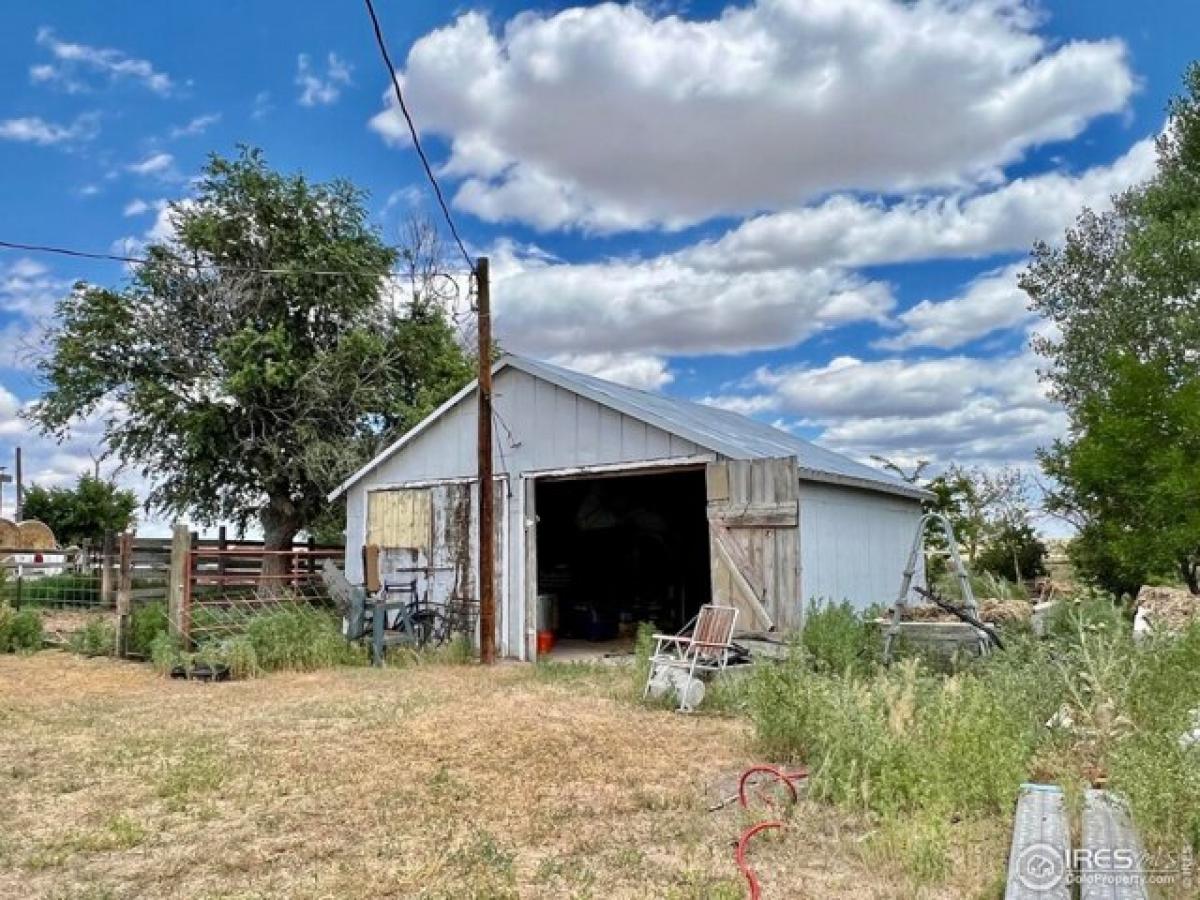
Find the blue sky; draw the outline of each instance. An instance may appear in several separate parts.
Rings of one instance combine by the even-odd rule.
[[[1016,273],[1033,239],[1055,240],[1077,212],[1153,172],[1152,145],[1200,29],[1200,7],[1190,2],[897,2],[893,0],[762,0],[756,3],[650,2],[626,6],[378,0],[379,11],[417,118],[471,251],[492,255],[500,334],[507,346],[622,381],[740,409],[851,454],[984,465],[1025,463],[1065,425],[1038,385]],[[419,168],[385,96],[386,79],[361,5],[311,2],[123,3],[64,2],[11,6],[0,39],[0,239],[112,251],[170,235],[164,203],[183,198],[206,154],[257,144],[273,165],[319,178],[345,176],[366,189],[380,229],[393,236],[405,215],[433,211]],[[16,414],[38,391],[29,353],[57,298],[75,278],[118,285],[121,266],[3,251],[0,267],[0,460],[25,445],[32,480],[59,484],[92,467],[100,429],[92,422],[61,448],[30,434]]]

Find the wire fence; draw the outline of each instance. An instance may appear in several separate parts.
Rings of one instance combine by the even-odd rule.
[[[171,538],[142,538],[132,534],[111,534],[94,544],[65,548],[0,547],[0,603],[15,608],[37,608],[48,645],[75,647],[86,632],[91,653],[145,656],[151,634],[167,629],[185,649],[199,642],[242,634],[263,616],[282,613],[321,613],[324,626],[335,628],[340,614],[321,571],[329,563],[340,571],[344,565],[343,547],[321,547],[310,541],[287,550],[267,551],[259,541],[228,540],[223,530],[216,539],[204,539],[180,526]]]
[[[31,606],[58,608],[112,608],[116,602],[111,590],[106,590],[106,577],[111,580],[111,573],[107,573],[111,558],[104,547],[84,547],[56,549],[0,548],[0,601],[14,607]]]

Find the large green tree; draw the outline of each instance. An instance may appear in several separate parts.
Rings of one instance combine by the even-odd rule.
[[[1043,466],[1061,487],[1050,496],[1050,505],[1080,527],[1075,559],[1085,573],[1115,589],[1133,590],[1148,580],[1181,576],[1195,592],[1199,591],[1200,526],[1195,493],[1196,380],[1200,373],[1200,66],[1194,63],[1185,77],[1185,92],[1170,103],[1168,125],[1158,142],[1158,167],[1153,179],[1114,198],[1109,213],[1083,212],[1061,246],[1036,245],[1033,263],[1021,280],[1033,308],[1053,325],[1034,344],[1050,363],[1043,375],[1071,418],[1068,436],[1043,452]]]
[[[925,504],[927,510],[944,514],[951,523],[962,554],[969,566],[1017,581],[1043,574],[1046,550],[1033,528],[1028,477],[1016,467],[1002,467],[992,470],[964,467],[953,464],[925,485],[935,496]],[[940,529],[932,528],[928,537],[934,547],[944,547],[945,541]]]
[[[242,527],[259,521],[267,548],[283,548],[323,514],[329,489],[399,431],[407,429],[469,378],[471,367],[433,290],[440,262],[430,244],[394,250],[368,222],[361,191],[343,180],[320,183],[270,170],[259,151],[245,148],[236,159],[211,156],[192,198],[172,205],[173,238],[147,247],[148,264],[138,265],[120,290],[80,285],[60,303],[49,337],[51,351],[39,367],[46,391],[30,415],[43,430],[62,439],[81,418],[104,415],[106,443],[114,455],[144,471],[154,485],[148,504],[169,514],[188,514],[203,524],[229,520]],[[385,277],[399,263],[407,278]]]
[[[22,505],[22,518],[40,520],[50,527],[60,545],[78,545],[88,540],[98,544],[108,532],[121,532],[131,527],[138,504],[137,497],[132,491],[120,488],[111,482],[91,474],[83,474],[73,487],[47,487],[32,485],[25,492]]]

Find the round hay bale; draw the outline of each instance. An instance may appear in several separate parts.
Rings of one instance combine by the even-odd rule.
[[[19,530],[17,525],[9,519],[4,518],[0,518],[0,548],[7,549],[18,549],[21,547]]]
[[[22,549],[39,550],[50,550],[57,549],[57,544],[54,534],[46,524],[37,520],[24,520],[17,524],[19,535],[19,545]]]

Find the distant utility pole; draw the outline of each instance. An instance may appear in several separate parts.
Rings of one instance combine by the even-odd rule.
[[[16,493],[14,521],[21,521],[23,514],[23,491],[22,468],[22,452],[21,447],[15,447],[15,485]]]
[[[478,439],[477,443],[479,500],[480,656],[482,664],[494,664],[496,658],[495,635],[495,558],[494,501],[492,437],[492,395],[490,285],[489,259],[481,256],[476,262],[475,273],[477,283],[478,377]]]

